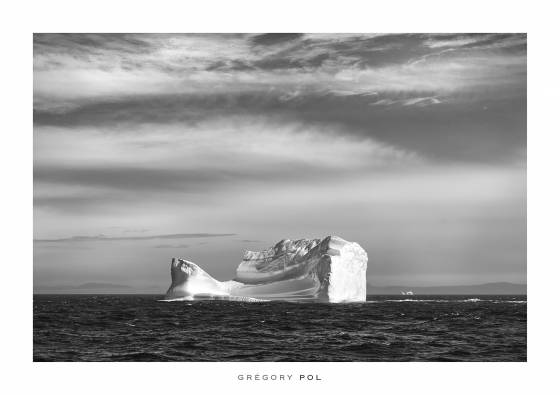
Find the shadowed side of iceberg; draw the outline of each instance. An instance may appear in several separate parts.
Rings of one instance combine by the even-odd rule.
[[[247,301],[260,300],[316,301],[331,302],[361,302],[366,300],[366,283],[367,253],[356,243],[352,243],[335,236],[331,236],[321,239],[283,240],[267,250],[257,252],[246,251],[236,273],[236,279],[222,282],[213,278],[193,262],[178,258],[173,258],[171,266],[172,283],[166,295],[167,300],[222,299]]]

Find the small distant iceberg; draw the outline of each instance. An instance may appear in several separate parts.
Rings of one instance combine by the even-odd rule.
[[[181,258],[172,258],[171,273],[172,282],[166,294],[165,300],[198,300],[265,301],[277,300],[288,301],[360,302],[366,301],[366,285],[367,253],[359,244],[347,241],[337,236],[329,236],[323,239],[282,240],[272,247],[263,251],[246,251],[236,271],[236,276],[233,280],[221,282],[212,277],[196,264]]]
[[[401,295],[413,295],[415,294],[411,291],[401,291]]]

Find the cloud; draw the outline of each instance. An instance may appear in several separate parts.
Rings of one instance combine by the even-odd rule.
[[[525,35],[318,35],[289,36],[213,35],[34,35],[34,98],[36,206],[79,210],[102,200],[130,201],[136,197],[114,191],[149,193],[153,191],[177,191],[183,194],[213,192],[225,185],[250,182],[305,182],[324,178],[325,168],[340,178],[349,174],[414,163],[424,160],[506,161],[525,144],[526,51],[512,49],[526,42]],[[61,190],[59,186],[73,186],[74,190]]]
[[[34,248],[39,247],[37,248],[44,249],[62,249],[69,250],[67,249],[86,250],[92,250],[93,248],[89,246],[78,245],[70,246],[64,246],[53,244],[52,244],[41,243],[36,246],[34,246]]]
[[[211,169],[156,169],[144,167],[115,167],[100,165],[102,166],[82,167],[48,166],[39,166],[34,169],[34,176],[38,183],[61,184],[80,186],[108,188],[113,189],[137,191],[150,190],[181,190],[188,193],[191,189],[198,191],[200,187],[204,187],[212,183],[222,182],[235,175]]]
[[[424,44],[431,48],[452,47],[461,47],[469,44],[473,44],[479,41],[476,37],[455,37],[451,39],[437,39],[437,36],[433,38],[426,41]]]
[[[392,92],[418,90],[431,90],[439,94],[476,86],[499,87],[512,82],[524,67],[526,54],[522,49],[511,51],[526,42],[525,35],[471,35],[466,38],[462,36],[412,35],[234,35],[148,35],[90,35],[83,37],[79,35],[34,35],[34,102],[36,108],[55,112],[76,102],[164,94],[191,95],[212,94],[237,94],[241,92],[268,92],[272,90],[282,94],[296,90],[313,94],[345,91],[360,94],[376,91]],[[446,57],[442,57],[442,47],[447,51]]]
[[[201,238],[218,237],[234,236],[234,233],[186,233],[182,234],[169,234],[145,236],[132,236],[126,237],[98,235],[96,236],[73,236],[64,238],[48,239],[34,239],[34,242],[43,243],[73,242],[96,241],[113,241],[146,240],[169,239]]]
[[[193,259],[224,278],[231,278],[232,256],[239,257],[240,243],[337,234],[360,243],[376,257],[369,274],[382,279],[414,276],[517,275],[525,270],[526,190],[526,34],[305,34],[301,35],[215,34],[34,34],[34,226],[36,241],[34,275],[39,282],[71,284],[88,279],[118,283],[130,279],[131,269],[139,279],[164,289],[168,281],[167,249],[192,247]],[[235,233],[182,233],[194,229],[225,229]],[[210,239],[213,248],[196,247]],[[233,243],[232,235],[241,234],[245,239]],[[146,229],[150,232],[126,232],[122,229]],[[186,240],[196,236],[201,242]],[[82,252],[81,246],[94,247]]]
[[[48,204],[58,197],[72,199],[109,198],[113,198],[115,191],[122,191],[124,199],[131,199],[131,193],[161,193],[172,191],[188,194],[207,193],[225,187],[246,187],[248,183],[280,184],[285,183],[301,183],[345,176],[358,172],[378,170],[421,162],[422,158],[412,152],[368,138],[347,136],[343,129],[258,117],[227,117],[192,125],[174,124],[165,125],[147,124],[140,126],[109,128],[101,131],[90,127],[70,130],[65,128],[36,128],[34,167],[36,204]]]
[[[123,229],[122,232],[125,233],[144,233],[149,231],[149,229]],[[121,228],[119,227],[114,227],[117,228]]]
[[[374,106],[390,106],[394,105],[407,106],[414,106],[423,107],[442,103],[442,101],[436,97],[413,97],[415,98],[399,99],[391,99],[385,98],[377,100],[373,102],[369,103],[369,105]]]
[[[274,45],[288,41],[295,40],[301,38],[304,34],[294,33],[272,33],[270,34],[263,34],[252,37],[252,43],[259,45]]]
[[[163,245],[158,245],[154,246],[154,248],[169,249],[177,248],[181,249],[185,249],[191,247],[187,244],[179,244],[175,245],[167,244],[161,244]]]

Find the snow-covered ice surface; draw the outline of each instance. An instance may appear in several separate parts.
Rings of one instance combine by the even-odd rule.
[[[180,258],[173,258],[171,266],[172,283],[166,295],[166,300],[222,299],[244,301],[286,300],[301,301],[345,302],[362,302],[366,300],[366,282],[367,254],[357,243],[349,242],[337,236],[329,236],[323,239],[282,240],[274,246],[264,251],[246,251],[237,269],[235,279],[223,282],[216,280],[194,263]]]

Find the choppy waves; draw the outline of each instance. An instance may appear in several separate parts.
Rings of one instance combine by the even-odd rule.
[[[525,304],[528,302],[525,300],[515,300],[493,299],[481,299],[477,298],[459,299],[416,299],[407,298],[403,299],[398,299],[376,300],[366,302],[368,303],[376,303],[399,302],[408,302],[431,303],[465,303],[463,302],[472,303],[480,302],[491,303],[514,303]]]
[[[245,303],[218,300],[159,303],[157,295],[35,295],[34,300],[34,361],[526,361],[526,297],[486,295],[472,296],[369,296],[367,302],[343,304],[283,302]]]

